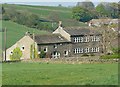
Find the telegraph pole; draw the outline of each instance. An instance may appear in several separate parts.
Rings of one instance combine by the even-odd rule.
[[[5,57],[4,61],[6,61],[6,34],[7,36],[6,32],[6,28],[5,26],[4,33],[4,48],[5,52],[4,59]]]

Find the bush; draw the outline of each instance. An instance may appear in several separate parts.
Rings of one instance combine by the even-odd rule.
[[[90,56],[95,56],[95,54],[93,53],[91,53]]]
[[[45,58],[46,57],[46,53],[43,51],[41,51],[40,56],[40,58]]]
[[[110,55],[106,55],[100,56],[100,58],[105,59],[113,59],[120,58],[120,54],[114,54]]]
[[[21,60],[20,59],[22,56],[22,52],[19,47],[16,47],[13,51],[12,55],[10,55],[10,60],[15,60],[13,61],[17,60]]]
[[[120,53],[120,47],[116,48],[112,48],[112,51],[115,53]]]
[[[89,56],[89,55],[85,53],[81,56]]]

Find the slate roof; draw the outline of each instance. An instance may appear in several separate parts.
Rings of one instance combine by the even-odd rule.
[[[44,44],[57,43],[65,43],[63,42],[67,43],[65,42],[71,42],[69,41],[60,35],[58,34],[53,34],[51,35],[35,35],[35,42],[37,42],[37,44]]]
[[[97,30],[92,28],[91,30],[90,27],[66,27],[68,28],[63,28],[64,30],[72,36],[76,35],[80,35],[91,34],[89,33],[93,34],[91,33],[96,34],[100,34]]]

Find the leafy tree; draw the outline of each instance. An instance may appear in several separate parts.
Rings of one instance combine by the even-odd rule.
[[[119,4],[117,3],[109,3],[109,4],[108,8],[109,7],[108,11],[110,12],[110,16],[113,18],[118,18],[119,16]]]
[[[22,56],[22,52],[19,47],[16,47],[13,51],[12,55],[10,55],[10,59],[13,60],[20,60],[20,59]]]
[[[99,12],[100,16],[99,14],[99,17],[104,17],[102,16],[106,17],[113,18],[118,18],[119,14],[118,13],[118,3],[101,3],[97,6],[96,7],[96,11]]]
[[[93,13],[91,12],[87,9],[83,8],[79,6],[75,6],[77,7],[74,7],[72,11],[73,15],[73,18],[79,21],[85,22],[89,21],[93,18],[94,18],[95,15],[91,14]]]
[[[107,10],[106,10],[104,5],[103,4],[99,4],[98,6],[97,4],[96,11],[100,13],[99,17],[100,15],[100,17],[105,16],[107,16],[109,14]]]

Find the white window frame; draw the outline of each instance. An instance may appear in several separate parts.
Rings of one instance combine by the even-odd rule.
[[[91,40],[92,42],[96,41],[96,36],[91,36]]]
[[[96,36],[96,41],[100,41],[100,37],[98,36]]]
[[[23,44],[21,47],[21,51],[24,51],[25,50],[25,46]],[[24,50],[23,48],[24,46]]]
[[[47,51],[44,51],[45,53],[48,52],[48,48],[46,47],[43,48]]]
[[[83,53],[84,52],[82,47],[81,49],[80,47],[80,53]]]
[[[90,49],[88,48],[83,49],[85,50],[85,53],[89,53],[90,51]]]
[[[76,41],[76,37],[74,37],[74,41],[76,44],[77,39]]]
[[[10,55],[14,54],[13,53],[13,51],[10,51]]]
[[[84,42],[84,38],[82,37],[80,37],[80,42]]]
[[[85,41],[83,42],[89,42],[89,37],[87,36],[85,36]]]
[[[67,53],[63,53],[67,56],[68,55],[68,51],[64,50],[66,51],[63,51]]]

